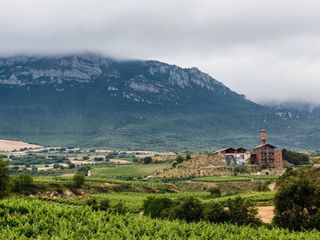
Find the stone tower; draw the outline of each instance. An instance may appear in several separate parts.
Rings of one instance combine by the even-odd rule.
[[[261,142],[263,145],[266,144],[267,136],[267,131],[263,129],[260,131],[260,136]]]

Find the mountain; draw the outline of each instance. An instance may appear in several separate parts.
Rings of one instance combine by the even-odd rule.
[[[270,133],[270,141],[281,146],[296,148],[313,149],[318,148],[319,116],[310,113],[287,109],[264,107],[247,100],[207,74],[196,68],[183,68],[156,61],[118,60],[91,54],[45,57],[28,57],[24,56],[4,58],[0,58],[0,138],[17,139],[45,145],[69,145],[93,147],[107,147],[127,149],[205,150],[209,150],[229,145],[251,147],[259,143],[258,136],[260,128],[267,128]]]

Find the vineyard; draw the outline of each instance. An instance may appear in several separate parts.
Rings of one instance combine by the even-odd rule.
[[[290,233],[288,230],[270,229],[264,227],[256,228],[252,228],[248,226],[242,227],[226,224],[220,224],[216,225],[203,222],[189,224],[178,221],[156,220],[129,214],[125,215],[113,215],[103,211],[94,212],[89,207],[81,206],[66,206],[63,204],[49,203],[38,200],[34,200],[21,198],[9,198],[0,202],[0,239],[89,239],[241,239],[320,239],[320,233],[315,231],[309,232]]]
[[[164,170],[169,169],[171,168],[172,164],[171,162],[165,162],[161,163],[143,164],[139,164],[121,165],[112,167],[94,168],[92,170],[92,176],[95,177],[105,177],[109,178],[118,177],[145,177],[159,173],[163,172]]]

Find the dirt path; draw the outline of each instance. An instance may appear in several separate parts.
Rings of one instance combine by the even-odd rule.
[[[272,221],[273,216],[274,218],[274,206],[261,206],[257,207],[258,209],[258,216],[261,221],[265,223],[271,223]]]

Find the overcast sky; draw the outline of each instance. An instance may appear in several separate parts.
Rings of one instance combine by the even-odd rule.
[[[186,67],[195,66],[208,73],[234,90],[257,102],[280,102],[287,101],[306,102],[316,104],[320,103],[320,1],[315,0],[175,0],[11,0],[0,0],[0,55],[4,56],[20,54],[59,54],[83,52],[94,52],[119,58],[154,59]]]

